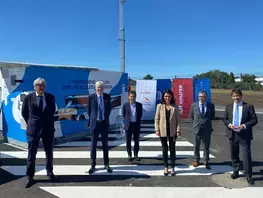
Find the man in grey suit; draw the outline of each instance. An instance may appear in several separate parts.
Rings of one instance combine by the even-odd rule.
[[[252,178],[252,170],[251,147],[251,140],[253,140],[253,134],[252,129],[258,122],[257,116],[254,109],[254,106],[242,101],[242,91],[239,89],[233,89],[231,95],[232,95],[233,103],[226,106],[224,117],[224,123],[226,127],[226,135],[229,140],[232,164],[233,169],[233,173],[231,176],[232,179],[237,179],[239,176],[240,163],[239,152],[239,144],[243,155],[243,166],[247,181],[251,185],[255,184]]]
[[[207,97],[205,90],[198,93],[199,102],[196,102],[191,105],[190,116],[193,121],[193,128],[192,128],[194,143],[194,150],[195,160],[193,164],[194,168],[199,166],[200,158],[200,148],[201,142],[202,142],[204,150],[204,164],[207,169],[211,169],[209,163],[209,150],[210,146],[211,136],[213,130],[212,125],[212,121],[215,115],[215,109],[214,104],[210,103],[206,101]]]

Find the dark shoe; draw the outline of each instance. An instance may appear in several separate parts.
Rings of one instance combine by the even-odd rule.
[[[164,175],[167,176],[169,172],[168,173],[168,168],[165,168],[164,171]]]
[[[91,166],[91,167],[88,172],[90,173],[88,174],[91,174],[95,172],[95,166]]]
[[[206,168],[206,169],[211,170],[211,168],[208,162],[204,163],[204,164]]]
[[[247,179],[248,184],[253,185],[254,185],[254,180],[250,177],[245,178]]]
[[[193,163],[193,167],[198,167],[199,165],[199,163],[200,162],[196,161]]]
[[[138,161],[140,161],[140,158],[137,156],[135,156],[135,160]]]
[[[132,161],[133,160],[131,156],[129,154],[128,159],[130,161]]]
[[[25,184],[25,188],[27,188],[31,187],[34,183],[34,179],[32,178],[28,178]]]
[[[106,168],[108,173],[112,173],[112,170],[110,166],[109,165],[105,165],[105,170]]]
[[[174,178],[175,174],[176,174],[174,169],[172,169],[171,172],[171,176],[173,176]]]
[[[231,176],[232,179],[236,179],[239,178],[239,173],[238,172],[234,172]]]
[[[52,182],[57,182],[58,181],[58,177],[55,176],[53,172],[51,173],[50,173],[47,175],[50,179]]]

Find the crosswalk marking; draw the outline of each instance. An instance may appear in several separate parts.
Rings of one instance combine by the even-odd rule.
[[[206,198],[224,198],[229,197],[248,198],[246,197],[254,198],[258,198],[263,193],[263,189],[261,187],[229,189],[222,187],[134,187],[102,186],[68,186],[58,187],[49,186],[40,188],[59,197],[64,198],[70,198],[75,197],[78,193],[78,198],[86,198],[88,193],[89,197],[96,198],[134,198],[134,196],[137,196],[145,198],[176,198],[174,197],[183,198],[195,197]]]
[[[90,151],[54,151],[53,153],[53,157],[59,159],[64,158],[64,159],[68,158],[72,159],[73,158],[89,158],[90,156]],[[1,152],[1,158],[12,159],[10,158],[26,159],[28,154],[28,152],[20,151],[5,151]],[[140,151],[139,154],[141,158],[154,158],[154,159],[158,158],[162,158],[162,151]],[[125,151],[109,151],[109,157],[112,158],[127,158],[127,152]],[[192,151],[176,151],[176,158],[187,158],[194,157],[194,152]],[[36,158],[39,159],[44,159],[45,157],[45,152],[43,151],[38,151]],[[97,158],[103,158],[103,151],[97,151]],[[200,154],[201,158],[203,158],[203,151],[201,151]],[[215,158],[214,156],[210,154],[210,158]]]
[[[202,198],[215,196],[222,197],[231,191],[225,191],[221,194],[217,194],[219,188],[210,188],[211,192],[205,188],[192,188],[191,185],[198,186],[200,181],[196,180],[197,184],[194,184],[195,180],[193,177],[201,176],[205,178],[213,174],[222,173],[232,173],[232,167],[228,165],[216,165],[211,162],[211,170],[207,170],[202,164],[198,167],[192,167],[192,159],[194,159],[193,143],[179,139],[176,142],[176,162],[175,169],[177,177],[168,179],[167,182],[171,182],[170,186],[179,183],[180,179],[184,180],[183,185],[185,185],[185,181],[189,181],[189,187],[183,188],[154,187],[154,188],[149,187],[151,181],[156,182],[156,178],[160,181],[166,182],[166,178],[163,173],[164,169],[162,158],[162,149],[161,142],[154,132],[153,124],[142,124],[142,127],[149,127],[147,128],[142,128],[142,132],[140,135],[140,146],[139,157],[143,159],[140,162],[136,161],[128,162],[125,139],[122,139],[119,130],[111,131],[108,136],[112,141],[108,141],[110,162],[113,172],[109,173],[104,169],[103,160],[103,151],[99,148],[96,153],[97,159],[96,171],[90,176],[88,172],[90,165],[90,145],[91,147],[90,137],[57,145],[53,153],[54,161],[54,165],[53,170],[55,175],[62,176],[69,176],[70,180],[73,178],[86,178],[82,180],[84,185],[91,185],[93,186],[76,187],[73,179],[73,183],[67,184],[62,182],[61,184],[57,183],[58,187],[40,187],[44,190],[59,197],[73,197],[77,194],[86,197],[88,191],[90,197],[97,198],[97,197],[104,198],[129,198],[129,196],[133,198],[136,193],[145,198],[160,198],[200,196]],[[25,176],[26,172],[26,165],[27,151],[2,151],[1,158],[6,160],[1,168],[6,171],[16,176]],[[44,163],[45,153],[42,149],[37,152],[37,162],[35,175],[40,177],[46,175],[46,171]],[[143,188],[131,187],[123,187],[128,183],[120,179],[123,178],[136,178],[130,183],[133,185],[139,184],[144,186]],[[119,186],[111,187],[111,185],[115,185],[114,180],[120,180]],[[101,178],[105,178],[107,182],[95,183]],[[98,147],[103,146],[100,138],[98,142]],[[204,152],[200,150],[200,157],[204,158]],[[94,185],[107,185],[104,187],[94,187]],[[214,155],[210,154],[211,159],[217,158]],[[161,182],[160,186],[167,186]],[[66,184],[71,186],[60,187]],[[90,183],[85,183],[87,178]],[[14,165],[9,166],[9,162]],[[136,177],[144,178],[141,180]],[[134,146],[133,140],[131,145]]]
[[[92,175],[107,175],[111,176],[116,175],[130,175],[132,176],[137,175],[160,176],[164,176],[163,171],[163,165],[112,165],[113,170],[112,174],[107,172],[101,164],[96,166],[97,171]],[[232,172],[232,168],[227,165],[212,165],[210,170],[208,170],[202,165],[196,168],[192,166],[184,165],[176,165],[175,169],[177,176],[187,176],[191,175],[192,176],[210,175],[216,173]],[[89,175],[88,171],[91,166],[81,165],[54,165],[54,174],[59,175]],[[7,171],[15,175],[20,176],[24,176],[26,172],[26,166],[2,166],[2,169]],[[36,171],[35,175],[46,175],[46,170],[44,165],[36,165]]]
[[[90,141],[74,141],[65,143],[61,144],[55,146],[57,147],[90,147],[91,143]],[[140,146],[153,146],[151,147],[161,146],[161,141],[140,141]],[[109,141],[108,144],[108,146],[113,146],[126,147],[126,143],[124,143],[121,141]],[[193,145],[193,144],[187,141],[177,141],[176,144],[177,147],[184,147],[182,146],[188,147],[192,147]],[[102,142],[100,140],[97,144],[97,146],[102,146]],[[132,142],[132,146],[134,146],[134,142]]]
[[[144,127],[154,127],[154,124],[150,124],[142,123],[141,125],[142,129]]]
[[[149,133],[151,134],[145,133],[140,133],[140,137],[147,138],[161,138],[154,133]],[[121,135],[117,133],[113,133],[115,134],[108,134],[108,137],[111,138],[117,138]]]
[[[153,128],[141,128],[140,132],[141,131],[148,132],[152,132],[156,130]],[[110,131],[120,131],[120,129],[116,128],[118,129],[113,129]]]

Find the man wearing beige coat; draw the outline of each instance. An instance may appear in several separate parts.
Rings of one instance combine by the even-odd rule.
[[[157,108],[155,118],[155,127],[156,135],[159,136],[162,144],[163,155],[164,165],[165,166],[164,171],[164,175],[167,176],[168,174],[168,151],[167,138],[169,142],[170,155],[171,161],[171,175],[174,176],[175,174],[175,169],[174,171],[176,155],[175,152],[175,142],[177,138],[177,137],[181,135],[180,130],[180,121],[179,110],[175,103],[175,102],[172,90],[168,90],[163,93],[161,103],[157,105]]]

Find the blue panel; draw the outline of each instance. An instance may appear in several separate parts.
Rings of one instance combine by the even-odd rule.
[[[80,68],[68,68],[31,66],[25,68],[23,79],[23,82],[18,85],[12,92],[7,95],[7,100],[2,103],[3,111],[3,132],[5,136],[22,142],[26,142],[25,130],[22,131],[18,117],[21,113],[19,109],[18,98],[22,92],[30,92],[34,91],[33,86],[33,82],[36,78],[41,77],[45,79],[47,84],[46,91],[54,95],[56,100],[57,110],[55,115],[57,119],[54,127],[62,130],[60,136],[67,136],[87,131],[88,118],[86,112],[87,97],[91,91],[94,92],[94,82],[98,80],[106,80],[109,82],[110,94],[116,95],[120,95],[124,89],[126,93],[128,89],[128,76],[126,73],[122,74],[118,72],[92,71]]]
[[[210,78],[197,78],[195,79],[194,80],[194,101],[197,102],[198,100],[198,93],[201,91],[206,91],[207,95],[207,101],[210,102],[211,102],[211,93],[210,82]]]
[[[167,89],[171,89],[171,80],[169,79],[158,79],[157,82],[157,87],[156,91],[157,89],[156,98],[156,105],[160,103],[162,95],[163,92]]]

